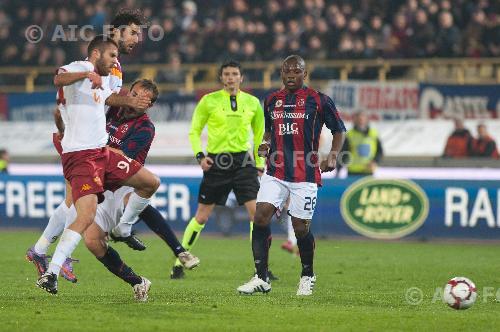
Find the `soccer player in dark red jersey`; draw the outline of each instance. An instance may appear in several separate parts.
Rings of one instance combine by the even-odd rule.
[[[47,225],[43,233],[33,247],[29,248],[26,253],[27,260],[34,263],[39,276],[43,274],[47,269],[48,265],[47,252],[51,244],[55,242],[64,229],[69,215],[73,216],[70,209],[74,210],[72,198],[71,187],[66,181],[66,191],[65,200],[56,208]],[[119,55],[128,54],[135,48],[139,41],[139,35],[141,26],[145,24],[145,20],[140,10],[121,9],[116,15],[110,23],[109,37],[118,45]],[[122,86],[122,68],[118,60],[116,65],[111,71],[109,78],[109,83],[111,90],[115,93],[108,98],[108,102],[114,100],[116,102],[130,105],[135,108],[143,108],[146,104],[138,98],[134,99],[127,99],[128,103],[123,103],[123,96],[118,95]],[[63,264],[61,268],[61,275],[69,281],[74,282],[78,281],[73,271],[73,258],[68,258]],[[125,238],[125,242],[131,247],[145,249],[144,245],[138,241],[139,240],[132,235]],[[57,107],[54,116],[60,119],[60,111]],[[64,98],[58,99],[58,104],[64,100]]]
[[[35,265],[39,276],[47,270],[48,265],[47,252],[51,244],[55,242],[68,223],[74,216],[74,209],[71,198],[71,187],[67,184],[65,201],[60,204],[54,213],[42,235],[38,240],[35,245],[27,250],[26,258]],[[121,9],[110,23],[110,37],[119,45],[119,55],[129,54],[139,42],[139,35],[141,27],[145,24],[145,19],[140,10]],[[164,240],[174,253],[184,267],[190,266],[183,257],[185,249],[181,246],[167,222],[155,208],[148,205],[140,215],[140,219],[144,221],[148,227]],[[119,224],[114,230],[122,230],[119,235],[110,234],[115,241],[122,241],[135,250],[145,250],[145,246],[131,231],[132,224]],[[121,148],[131,159],[136,159],[136,155],[130,155],[133,149],[138,150],[145,142],[147,129],[133,134],[134,139],[129,135],[125,141],[120,140],[122,144]],[[111,89],[116,93],[120,92],[122,85],[122,68],[119,61],[116,67],[112,69],[109,80]],[[65,279],[76,283],[77,279],[73,272],[72,259],[68,258],[64,263],[61,270],[61,274]],[[136,99],[127,99],[127,103],[121,98],[122,103],[132,105],[137,104]],[[55,116],[60,118],[60,112],[56,110]],[[138,142],[131,142],[137,138]],[[62,125],[62,119],[58,124]],[[108,126],[108,130],[113,129]],[[60,129],[61,134],[64,129]]]
[[[271,289],[268,273],[269,239],[271,235],[270,222],[274,213],[290,199],[288,212],[291,216],[301,260],[302,270],[297,295],[311,295],[316,279],[313,269],[313,260],[315,244],[313,235],[309,230],[317,199],[317,189],[321,184],[321,173],[335,170],[337,156],[342,147],[346,129],[331,98],[304,85],[304,80],[307,74],[304,61],[300,56],[292,55],[284,60],[281,69],[281,77],[285,87],[269,95],[264,102],[265,124],[264,141],[259,148],[259,153],[263,156],[267,156],[267,172],[263,175],[257,198],[257,204],[252,237],[252,250],[257,273],[251,280],[236,289],[242,294],[251,294],[258,292],[268,293]],[[318,157],[319,137],[324,124],[333,134],[332,146],[328,158],[320,163]]]
[[[157,86],[151,81],[144,78],[133,83],[128,95],[132,97],[143,96],[152,101],[146,109],[133,109],[128,107],[118,108],[110,108],[106,116],[106,129],[109,135],[108,148],[114,152],[125,156],[138,162],[143,166],[155,134],[155,128],[145,111],[156,101],[158,94]],[[87,229],[84,236],[87,247],[108,270],[132,286],[134,290],[135,298],[140,301],[146,301],[150,283],[147,279],[136,275],[121,259],[118,253],[111,247],[107,245],[107,236],[118,224],[129,196],[133,188],[116,186],[104,193],[105,199],[103,203],[98,206],[94,223]],[[159,212],[149,205],[140,215],[152,230],[156,232],[171,247],[175,254],[186,268],[191,269],[199,265],[199,259],[185,250],[178,241],[175,235]],[[61,135],[54,135],[54,145],[61,155],[60,136],[64,135],[64,125],[56,116],[56,123]],[[74,209],[69,209],[69,219],[73,219]],[[155,227],[151,227],[152,222]]]
[[[155,128],[144,109],[139,110],[128,107],[119,108],[111,107],[106,115],[106,129],[109,135],[108,149],[135,160],[143,166],[155,134]],[[113,248],[103,248],[104,238],[104,233],[110,234],[112,229],[117,226],[123,208],[122,199],[133,190],[129,187],[123,187],[113,193],[108,191],[104,194],[106,198],[105,202],[98,207],[96,222],[99,227],[91,225],[93,235],[89,237],[89,232],[85,232],[85,241],[91,252],[113,273],[127,282],[133,283],[141,279],[137,276],[131,277],[126,274],[134,272],[128,269],[120,269],[122,263],[118,254]],[[146,224],[166,242],[185,268],[191,269],[199,265],[199,259],[190,253],[180,244],[172,230],[159,211],[150,205],[139,215]],[[128,94],[131,97],[145,97],[152,102],[147,109],[156,101],[158,94],[157,86],[151,81],[144,78],[133,83]],[[60,116],[56,116],[56,125],[59,130],[59,134],[54,134],[54,144],[61,155],[62,149],[59,142],[64,133],[64,125]],[[68,219],[73,220],[76,212],[72,206],[68,212]],[[39,264],[43,274],[47,268],[43,261]],[[62,230],[52,235],[58,237]]]

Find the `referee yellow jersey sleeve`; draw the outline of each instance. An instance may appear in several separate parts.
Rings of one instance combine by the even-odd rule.
[[[263,139],[265,125],[264,118],[264,113],[261,105],[257,98],[255,98],[256,102],[256,110],[251,124],[253,132],[253,150],[257,168],[264,168],[265,164],[265,159],[258,156],[258,149]]]
[[[189,140],[195,157],[198,153],[203,151],[201,143],[201,134],[208,120],[209,114],[209,110],[207,104],[206,96],[204,96],[197,105],[194,111],[191,123],[191,127],[189,133]]]

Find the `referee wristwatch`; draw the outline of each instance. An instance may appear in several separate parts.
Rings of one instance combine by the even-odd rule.
[[[205,154],[202,152],[200,152],[196,154],[196,159],[199,165],[200,163],[201,165],[201,161],[205,158]]]

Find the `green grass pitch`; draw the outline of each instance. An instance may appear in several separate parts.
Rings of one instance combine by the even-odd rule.
[[[169,280],[169,269],[174,259],[162,241],[152,235],[143,235],[149,248],[144,252],[134,252],[121,244],[112,244],[136,272],[152,280],[149,303],[134,303],[130,286],[113,276],[80,244],[74,256],[82,261],[74,267],[80,280],[74,285],[60,278],[59,295],[52,296],[35,287],[36,273],[33,265],[24,260],[24,252],[37,238],[38,232],[0,231],[1,272],[0,277],[0,331],[24,331],[168,331],[276,331],[379,331],[400,330],[431,331],[494,331],[500,326],[500,305],[493,296],[485,296],[484,289],[488,286],[488,294],[495,293],[500,287],[498,246],[491,244],[454,244],[329,240],[317,240],[315,269],[318,279],[313,297],[299,298],[295,296],[300,267],[299,259],[279,249],[280,239],[275,239],[271,252],[271,270],[281,278],[272,284],[272,291],[267,295],[244,296],[237,294],[236,287],[250,278],[253,270],[249,240],[241,238],[218,238],[202,235],[193,252],[200,257],[202,264],[197,270],[188,272],[186,280]],[[452,276],[467,276],[476,283],[479,295],[476,304],[469,310],[455,311],[434,298],[436,287],[442,287]],[[404,296],[410,287],[420,287],[424,297],[419,305],[410,305]]]

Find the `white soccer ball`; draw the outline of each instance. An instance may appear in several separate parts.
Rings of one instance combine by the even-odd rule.
[[[456,277],[449,280],[444,289],[443,298],[444,300],[450,307],[458,310],[470,308],[475,302],[477,298],[477,293],[475,284],[469,279],[464,277]]]

